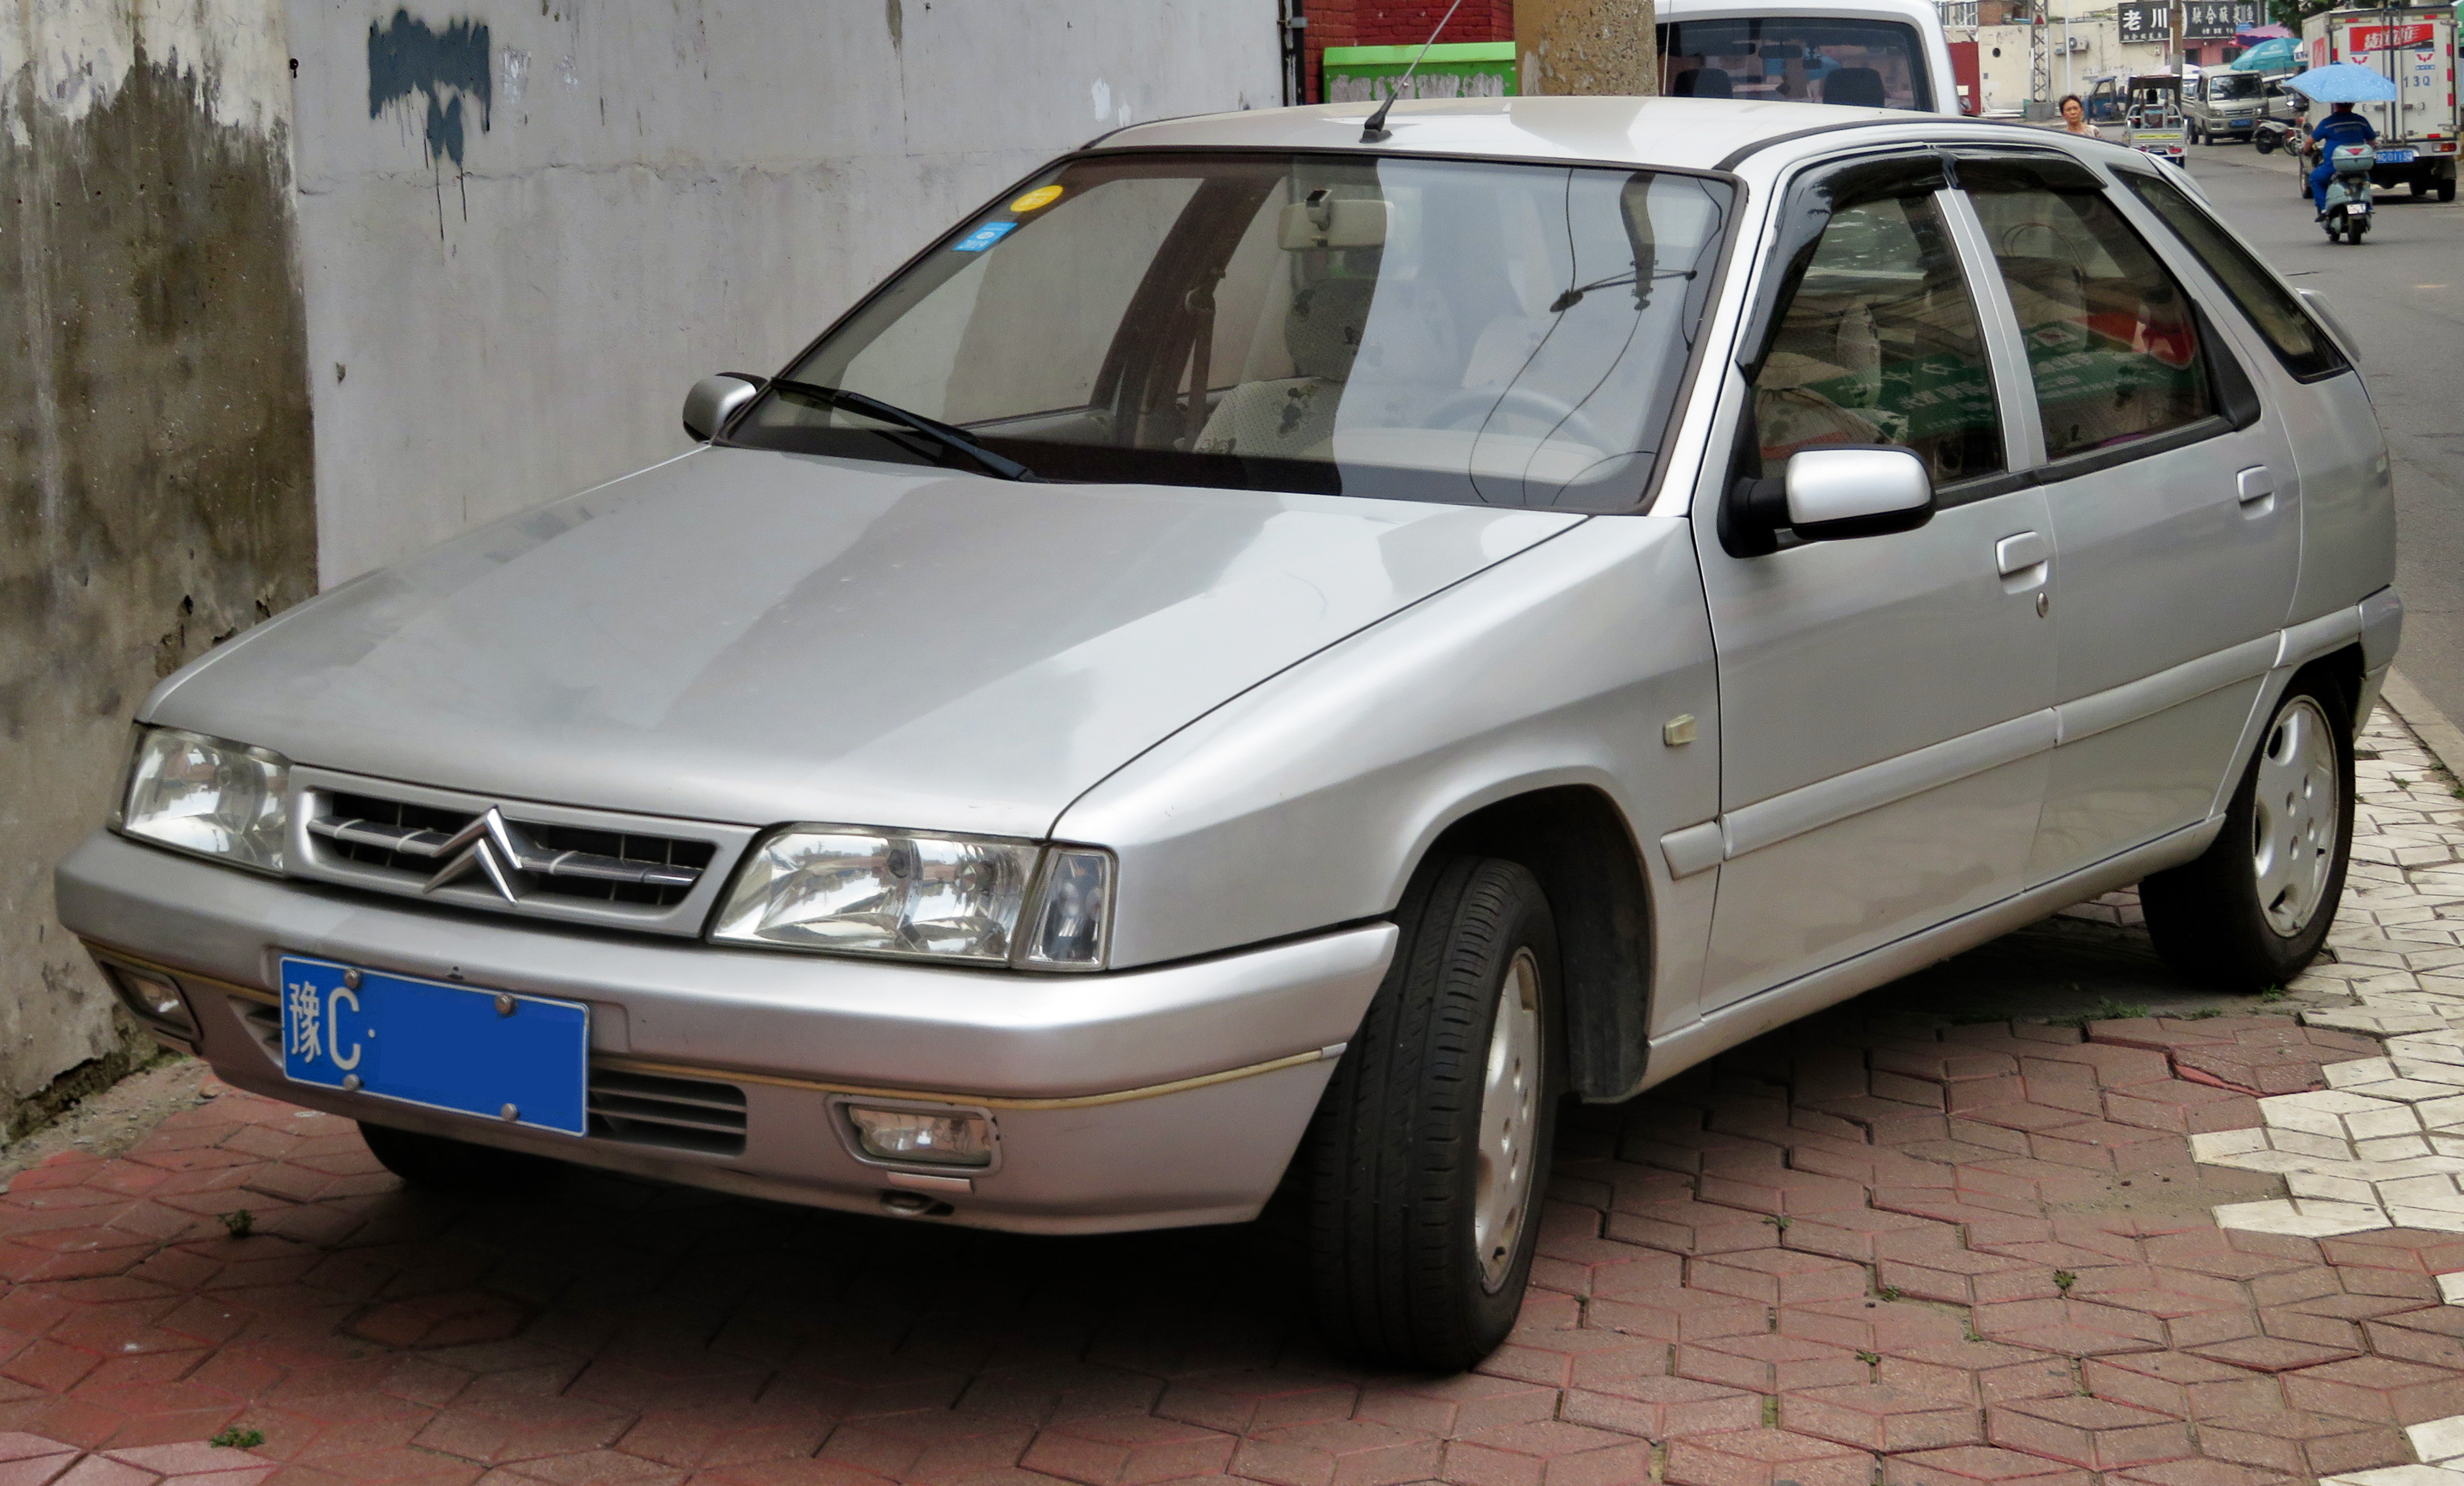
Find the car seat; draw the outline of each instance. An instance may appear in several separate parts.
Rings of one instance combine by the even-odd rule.
[[[1734,95],[1731,76],[1726,70],[1717,68],[1687,69],[1677,74],[1671,85],[1670,96],[1705,98],[1732,99]]]
[[[1277,458],[1305,458],[1331,437],[1344,382],[1348,382],[1364,337],[1375,282],[1369,279],[1329,278],[1296,291],[1287,311],[1284,337],[1296,377],[1241,383],[1227,391],[1208,418],[1196,446],[1198,452]]]
[[[1828,104],[1879,108],[1887,107],[1887,102],[1880,72],[1870,67],[1841,67],[1832,72],[1823,83],[1823,101]]]

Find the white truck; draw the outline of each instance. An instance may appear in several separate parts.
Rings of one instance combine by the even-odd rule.
[[[2455,194],[2459,126],[2455,75],[2455,11],[2448,6],[2407,6],[2374,10],[2338,10],[2311,17],[2303,26],[2304,58],[2311,67],[2349,61],[2381,73],[2396,83],[2397,99],[2355,105],[2379,132],[2374,182],[2382,186],[2408,185],[2415,196],[2435,192],[2440,201],[2453,201]],[[2322,104],[2307,110],[2306,124],[2315,125],[2323,115]]]
[[[1669,96],[1817,102],[1957,115],[1961,110],[1959,88],[1939,11],[1932,0],[1659,0],[1656,14],[1662,93]]]

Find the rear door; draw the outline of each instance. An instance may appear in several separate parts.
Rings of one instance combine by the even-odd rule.
[[[1790,545],[1760,556],[1733,554],[1719,536],[1715,500],[1699,506],[1694,527],[1717,646],[1722,715],[1722,857],[1703,1005],[1712,1010],[2014,893],[2034,834],[2052,733],[2053,626],[2036,610],[2048,576],[2045,497],[2012,474],[2005,423],[2016,351],[2006,333],[1998,360],[1979,310],[1977,273],[1991,267],[1960,227],[1939,160],[1928,154],[1817,168],[1792,184],[1774,272],[1793,273],[1772,301],[1766,353],[1750,360],[1737,470],[1777,475],[1791,453],[1830,445],[1897,445],[1916,450],[1932,470],[1940,510],[1925,526],[1893,535]]]
[[[2053,693],[2061,727],[2026,881],[2033,886],[2204,819],[2216,800],[2292,601],[2299,557],[2299,476],[2279,423],[2264,414],[2248,372],[2210,309],[2202,307],[2094,171],[2062,154],[1963,151],[1958,174],[1993,255],[1998,282],[2028,347],[2036,480],[2048,500],[2056,553],[2050,599],[2058,648]]]

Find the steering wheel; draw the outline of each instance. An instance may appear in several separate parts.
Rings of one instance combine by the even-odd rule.
[[[1516,385],[1498,393],[1485,388],[1467,388],[1446,397],[1426,415],[1426,426],[1441,428],[1465,426],[1470,415],[1504,410],[1537,419],[1606,454],[1617,451],[1582,411],[1551,395],[1528,386]]]

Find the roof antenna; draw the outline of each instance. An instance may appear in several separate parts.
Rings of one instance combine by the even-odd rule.
[[[1419,64],[1461,5],[1462,0],[1455,0],[1404,74],[1397,78],[1388,97],[1365,122],[1360,142],[1371,143],[1382,142],[1391,137],[1391,132],[1384,125],[1389,113]]]

